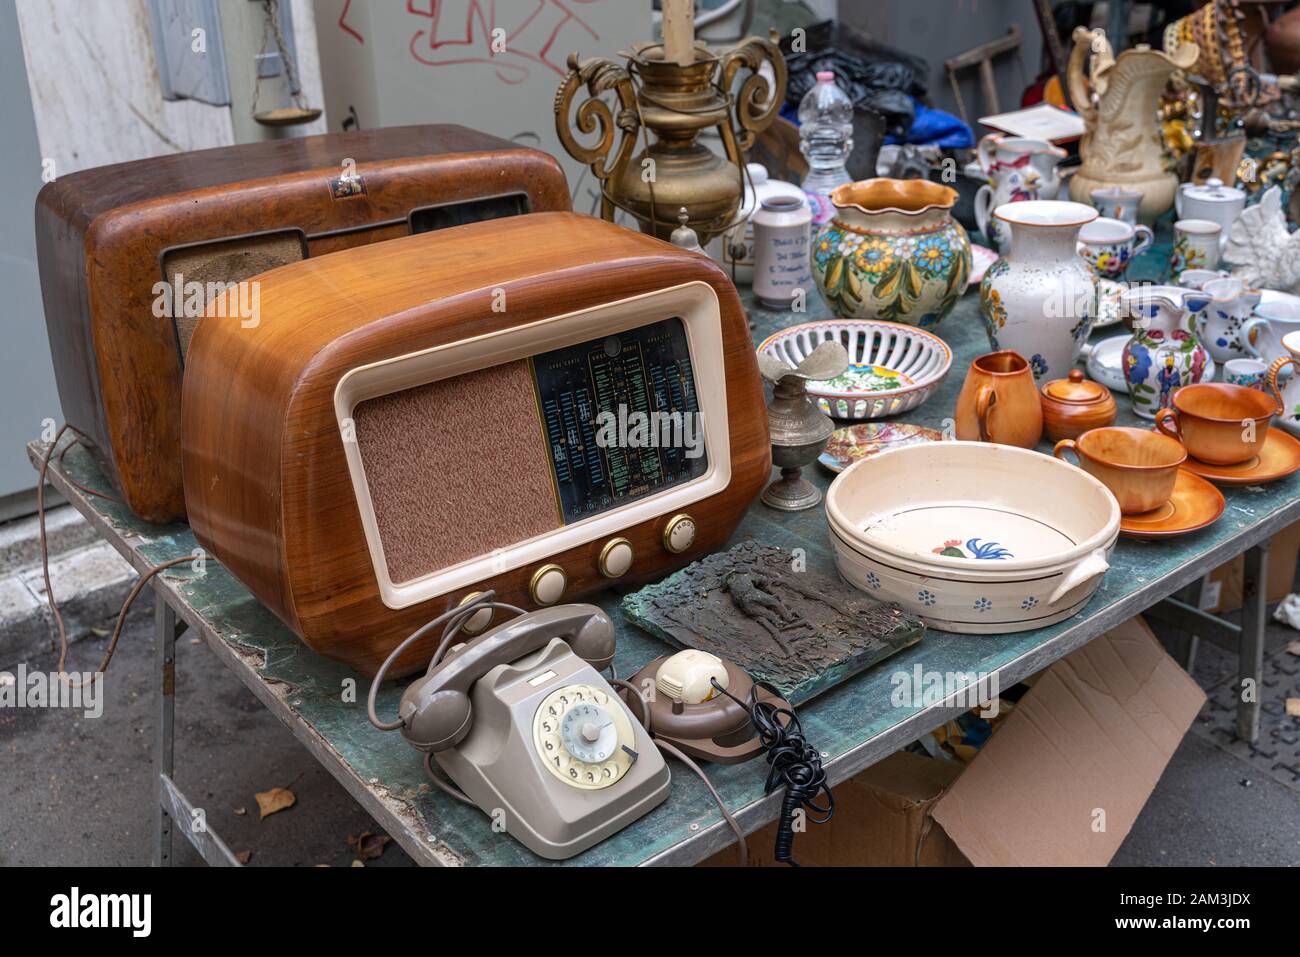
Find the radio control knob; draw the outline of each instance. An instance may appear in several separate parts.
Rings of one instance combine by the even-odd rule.
[[[492,620],[493,612],[492,608],[485,608],[470,616],[461,627],[462,632],[468,635],[476,635],[484,631]],[[472,601],[480,596],[483,592],[475,591],[464,596],[457,605],[462,606]]]
[[[534,574],[530,582],[530,594],[534,603],[541,606],[549,606],[559,602],[567,585],[567,577],[564,571],[559,565],[549,564],[541,567]]]
[[[628,539],[620,537],[609,540],[601,550],[599,558],[599,569],[602,575],[608,578],[615,579],[621,577],[628,572],[631,567],[634,556],[633,546]]]
[[[689,550],[695,543],[697,528],[695,520],[689,514],[679,513],[671,518],[665,527],[663,538],[664,548],[670,553],[679,554]]]

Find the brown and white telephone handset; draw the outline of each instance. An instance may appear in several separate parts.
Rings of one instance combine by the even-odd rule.
[[[378,727],[397,727],[416,748],[433,754],[433,758],[471,802],[490,815],[503,814],[506,832],[543,857],[560,860],[581,852],[649,811],[667,797],[670,775],[650,736],[600,674],[614,655],[614,625],[595,605],[577,604],[551,607],[516,617],[431,663],[428,673],[405,690],[399,706],[399,723],[384,724],[373,717]]]

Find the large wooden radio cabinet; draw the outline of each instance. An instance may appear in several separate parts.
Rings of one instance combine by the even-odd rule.
[[[254,329],[207,318],[196,329],[186,363],[181,434],[188,516],[199,542],[316,650],[370,675],[401,640],[432,617],[483,589],[526,609],[572,600],[604,587],[649,581],[722,546],[770,475],[771,459],[763,392],[746,318],[734,286],[710,259],[601,220],[569,213],[543,213],[460,226],[284,265],[261,276],[261,321]],[[416,644],[393,673],[422,668],[433,648]]]
[[[413,126],[286,139],[164,156],[73,173],[46,184],[36,199],[36,238],[46,318],[64,417],[81,432],[129,507],[146,520],[163,523],[185,517],[180,464],[180,399],[183,364],[200,319],[226,283],[246,282],[229,315],[222,318],[247,332],[259,319],[261,291],[248,280],[270,269],[365,244],[482,219],[571,208],[567,185],[557,161],[546,154],[459,126]]]

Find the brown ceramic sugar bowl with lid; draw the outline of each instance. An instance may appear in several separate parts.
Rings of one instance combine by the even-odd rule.
[[[1100,383],[1086,379],[1082,370],[1071,370],[1067,378],[1048,381],[1039,389],[1044,433],[1053,442],[1068,438],[1073,439],[1092,429],[1111,425],[1117,418],[1117,404],[1109,389]]]

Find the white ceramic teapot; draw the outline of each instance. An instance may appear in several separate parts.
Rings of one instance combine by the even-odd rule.
[[[1218,178],[1210,178],[1204,185],[1188,183],[1181,184],[1175,196],[1175,207],[1178,219],[1191,219],[1208,220],[1218,223],[1222,228],[1220,239],[1221,248],[1226,245],[1230,229],[1245,207],[1247,196],[1244,191],[1225,185]]]

